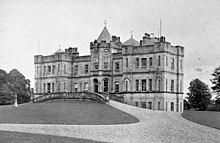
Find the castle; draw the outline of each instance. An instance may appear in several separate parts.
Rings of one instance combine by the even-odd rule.
[[[147,33],[145,33],[142,40],[138,41],[132,37],[123,43],[120,41],[120,37],[115,36],[111,36],[109,32],[105,26],[98,38],[93,42],[90,43],[90,55],[80,56],[76,48],[70,47],[64,51],[60,49],[53,54],[47,56],[39,55],[35,55],[34,59],[35,67],[35,93],[48,93],[68,91],[75,92],[89,91],[92,92],[105,92],[124,96],[124,103],[144,108],[155,110],[173,111],[178,112],[183,112],[183,67],[184,47],[180,46],[173,46],[165,40],[165,37],[154,37]]]

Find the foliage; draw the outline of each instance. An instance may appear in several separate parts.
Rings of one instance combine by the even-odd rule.
[[[184,101],[184,110],[189,110],[190,108],[190,104],[189,103],[185,98]]]
[[[211,87],[215,94],[216,92],[217,95],[216,99],[218,104],[218,99],[220,102],[220,67],[218,67],[218,69],[217,67],[211,75],[213,76],[213,80],[212,78],[211,81],[214,86]]]
[[[22,74],[16,69],[11,70],[8,74],[3,70],[0,69],[0,105],[13,104],[14,100],[13,94],[15,94],[16,92],[18,99],[18,103],[22,103],[29,102],[30,98],[30,80],[24,78],[26,77]]]
[[[207,85],[200,80],[199,79],[195,79],[190,82],[189,93],[187,93],[188,97],[187,98],[189,103],[191,107],[198,110],[203,111],[207,109],[207,105],[210,103],[211,95],[210,91],[209,90],[208,85]]]

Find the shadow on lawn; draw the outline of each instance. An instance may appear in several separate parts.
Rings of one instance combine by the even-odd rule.
[[[182,117],[183,117],[188,120],[201,124],[207,126],[220,130],[220,112],[206,111],[194,111],[184,110],[183,114],[182,112]]]

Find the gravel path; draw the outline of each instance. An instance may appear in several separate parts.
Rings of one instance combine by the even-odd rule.
[[[153,142],[157,143],[161,142],[170,142],[168,143],[177,142],[196,142],[200,143],[204,142],[211,143],[220,143],[220,130],[219,130],[194,123],[182,118],[180,113],[169,112],[157,111],[153,111],[123,104],[114,101],[110,101],[109,105],[119,109],[139,118],[140,122],[138,123],[122,125],[54,125],[32,124],[0,124],[0,130],[8,131],[12,131],[33,133],[63,136],[95,140],[99,141],[121,143],[127,143],[131,142],[136,143],[142,143]]]

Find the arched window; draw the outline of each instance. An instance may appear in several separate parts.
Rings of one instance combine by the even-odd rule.
[[[125,82],[126,86],[126,91],[128,91],[128,81]]]
[[[124,88],[126,92],[129,91],[130,91],[129,88],[129,80],[127,78],[124,83],[124,87],[126,88]]]
[[[161,59],[159,55],[158,60],[158,66],[162,65],[161,64]]]

